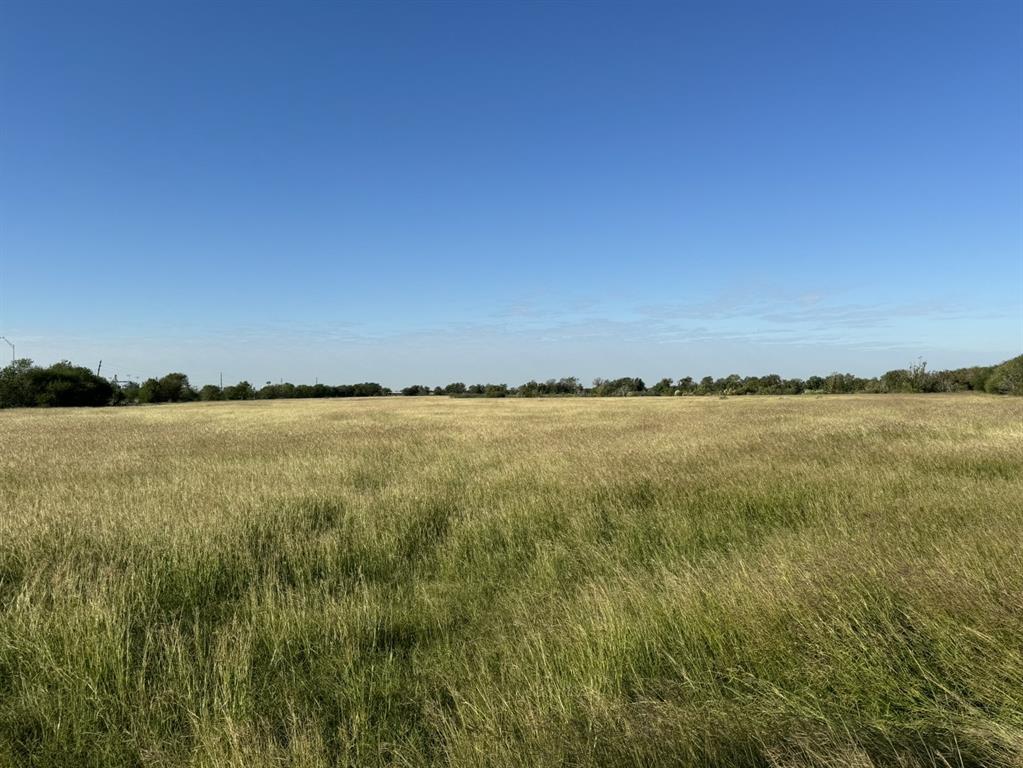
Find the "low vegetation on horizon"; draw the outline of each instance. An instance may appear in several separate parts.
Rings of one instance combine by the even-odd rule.
[[[0,422],[0,766],[237,766],[241,768],[356,766],[688,766],[818,768],[1021,766],[1023,757],[1023,399],[941,394],[811,398],[508,399],[408,398],[187,404],[164,408],[5,411]]]
[[[455,382],[444,386],[410,385],[397,393],[375,382],[339,385],[274,383],[268,381],[259,390],[247,381],[224,387],[208,384],[196,390],[184,373],[176,372],[142,382],[108,380],[82,366],[63,361],[48,367],[36,366],[31,359],[15,360],[0,371],[0,407],[83,407],[230,400],[365,397],[399,394],[409,396],[446,395],[451,397],[648,396],[683,395],[784,395],[813,394],[980,392],[1004,395],[1023,395],[1023,354],[997,365],[928,372],[924,361],[870,379],[836,371],[827,375],[787,379],[775,374],[742,377],[738,373],[716,379],[708,375],[698,381],[690,377],[662,378],[650,387],[639,377],[597,378],[588,388],[576,377],[527,382],[519,386]]]

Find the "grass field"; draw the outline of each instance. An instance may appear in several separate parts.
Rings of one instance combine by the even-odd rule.
[[[0,413],[0,765],[23,766],[850,766],[1023,766],[1023,398],[916,396],[470,400],[431,398],[272,402]]]

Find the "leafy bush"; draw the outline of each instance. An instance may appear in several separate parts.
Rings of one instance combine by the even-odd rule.
[[[203,401],[207,401],[224,400],[222,388],[216,385],[208,384],[201,388],[198,394],[199,399]]]
[[[93,407],[111,404],[115,389],[107,380],[95,374],[87,368],[73,365],[65,360],[45,368],[36,367],[30,359],[20,359],[0,371],[0,407],[69,407],[80,406]]]
[[[256,398],[256,392],[252,385],[247,381],[244,380],[234,385],[230,386],[224,388],[224,399],[229,400],[247,400]]]
[[[419,396],[431,394],[431,387],[424,385],[414,385],[403,388],[400,394],[407,396]]]
[[[198,399],[198,394],[190,385],[186,374],[175,372],[166,375],[159,379],[151,378],[146,380],[141,387],[138,396],[139,402],[144,403],[187,402]]]
[[[993,371],[987,379],[985,385],[985,390],[990,393],[997,394],[1023,395],[1023,354],[1005,362],[995,367]]]

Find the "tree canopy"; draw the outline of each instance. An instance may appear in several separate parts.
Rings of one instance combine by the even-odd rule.
[[[982,366],[930,372],[923,360],[870,379],[841,372],[786,379],[777,374],[744,377],[734,373],[720,378],[664,377],[648,388],[640,377],[598,378],[587,388],[575,377],[529,381],[516,387],[501,383],[475,383],[454,382],[445,386],[411,385],[399,391],[404,396],[497,397],[593,396],[598,397],[646,396],[767,395],[940,392],[973,391],[1004,395],[1023,395],[1023,354],[995,366]],[[391,390],[375,382],[336,385],[316,384],[269,383],[258,389],[246,380],[222,388],[209,383],[196,390],[185,373],[174,372],[136,384],[109,381],[86,368],[64,361],[41,368],[28,359],[19,359],[0,370],[0,407],[52,407],[171,403],[196,401],[384,396],[392,394]]]

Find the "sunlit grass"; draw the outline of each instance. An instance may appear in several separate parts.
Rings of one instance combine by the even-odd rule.
[[[718,399],[674,398],[482,401],[438,398],[220,403],[91,411],[0,412],[0,764],[52,766],[604,765],[781,766],[1021,766],[1023,757],[1023,400],[1010,398],[937,395]]]

